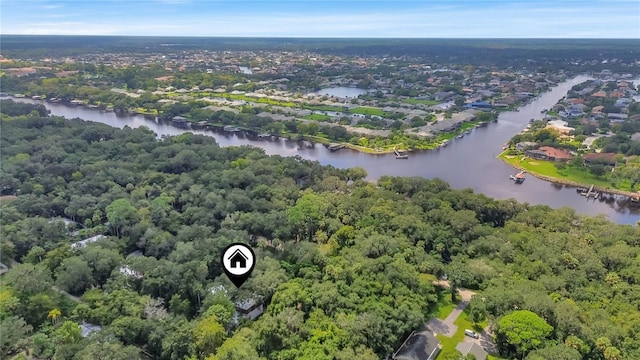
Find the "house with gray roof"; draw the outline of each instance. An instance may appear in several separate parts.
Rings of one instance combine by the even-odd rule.
[[[489,354],[484,349],[475,342],[470,342],[466,341],[460,343],[456,346],[456,350],[458,350],[465,357],[471,354],[478,360],[485,360]]]
[[[395,360],[435,360],[441,350],[441,346],[440,342],[431,331],[425,331],[417,333],[413,331],[397,351],[393,354],[392,359]]]

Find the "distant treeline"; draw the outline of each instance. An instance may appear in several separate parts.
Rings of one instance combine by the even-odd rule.
[[[635,61],[640,53],[640,40],[636,39],[385,39],[281,38],[186,37],[87,36],[47,36],[25,35],[1,35],[0,40],[3,45],[4,56],[21,58],[34,57],[44,54],[51,56],[68,56],[90,52],[100,53],[117,52],[155,53],[168,51],[205,49],[222,51],[303,50],[340,55],[367,56],[402,55],[412,57],[428,57],[433,61],[462,62],[478,64],[524,62],[546,62],[567,64],[579,60],[616,59],[620,62]]]

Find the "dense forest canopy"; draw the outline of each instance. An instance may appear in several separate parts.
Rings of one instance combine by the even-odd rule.
[[[56,36],[10,35],[3,34],[0,39],[4,56],[23,58],[40,57],[44,54],[51,56],[68,56],[89,53],[127,52],[146,53],[203,49],[214,51],[304,51],[349,56],[378,56],[427,57],[434,61],[449,62],[464,59],[465,63],[477,65],[483,64],[498,65],[517,64],[524,67],[534,59],[538,59],[536,67],[543,64],[561,66],[578,71],[585,71],[584,67],[571,66],[570,61],[583,60],[616,59],[620,62],[634,61],[638,58],[640,42],[636,39],[430,39],[426,38],[420,39],[304,38],[246,38],[224,37],[171,37],[109,36]]]
[[[397,348],[411,331],[421,328],[447,293],[433,282],[446,273],[453,288],[465,287],[477,290],[467,313],[477,324],[489,319],[502,357],[532,359],[640,359],[640,230],[634,226],[613,224],[603,218],[577,215],[572,209],[520,204],[512,200],[494,200],[468,190],[454,190],[438,179],[382,177],[377,185],[363,181],[366,175],[362,169],[338,170],[294,157],[266,156],[262,150],[251,147],[219,147],[212,138],[190,134],[160,139],[148,129],[118,129],[77,119],[45,117],[34,107],[2,115],[0,231],[1,261],[12,266],[0,286],[1,355],[27,350],[34,358],[79,359],[137,359],[381,359]],[[237,290],[223,275],[219,264],[220,252],[231,242],[251,242],[258,258],[256,270],[245,285]],[[255,321],[234,318],[236,302],[253,298],[265,305],[265,313]],[[102,328],[85,338],[76,324],[86,322]],[[94,235],[104,236],[79,245],[78,241]]]

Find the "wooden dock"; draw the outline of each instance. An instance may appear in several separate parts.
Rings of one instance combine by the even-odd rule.
[[[332,151],[336,151],[342,149],[346,147],[344,144],[332,143],[328,145],[328,150]]]
[[[405,151],[401,150],[394,149],[394,154],[396,155],[396,159],[408,159],[408,155]]]
[[[591,185],[591,187],[585,192],[583,192],[580,194],[588,198],[589,197],[590,197],[594,189],[595,185]]]

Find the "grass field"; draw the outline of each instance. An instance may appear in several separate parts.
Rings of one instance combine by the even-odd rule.
[[[439,319],[444,320],[453,310],[458,304],[451,302],[451,297],[447,291],[443,291],[443,292],[440,296],[433,315]]]
[[[367,115],[378,116],[383,116],[386,114],[380,108],[368,107],[358,107],[349,111],[350,113]]]
[[[532,173],[538,174],[560,180],[564,180],[573,182],[587,186],[594,185],[604,187],[611,187],[610,183],[605,179],[596,176],[592,174],[587,170],[573,168],[575,167],[568,166],[564,169],[560,169],[556,168],[553,162],[541,160],[535,160],[518,155],[509,156],[504,152],[498,156],[506,162],[517,167],[523,168]]]
[[[148,112],[146,109],[139,107],[138,107],[134,109],[136,113],[140,114],[149,115],[158,115],[158,111],[155,109],[150,109]]]
[[[440,102],[433,100],[428,100],[416,99],[410,98],[412,99],[397,100],[402,103],[415,104],[421,104],[429,106],[431,106],[439,104]]]
[[[344,111],[344,109],[340,107],[329,106],[323,105],[301,105],[300,107],[304,109],[319,111],[325,111],[340,112]]]

